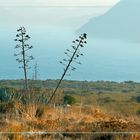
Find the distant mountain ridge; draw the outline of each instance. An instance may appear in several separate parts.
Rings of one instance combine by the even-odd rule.
[[[140,0],[122,0],[112,8],[108,12],[103,15],[93,18],[87,23],[78,30],[81,32],[86,32],[88,33],[90,37],[109,38],[118,39],[136,42],[140,42],[140,4]]]

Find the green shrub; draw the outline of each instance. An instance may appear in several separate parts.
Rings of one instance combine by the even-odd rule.
[[[133,96],[132,99],[132,101],[137,101],[135,102],[140,103],[140,96]]]
[[[65,95],[64,98],[64,104],[68,104],[72,105],[72,104],[76,103],[76,99],[72,96],[68,95]]]
[[[10,97],[8,95],[6,91],[6,89],[2,88],[0,88],[0,102],[7,102],[8,101]]]

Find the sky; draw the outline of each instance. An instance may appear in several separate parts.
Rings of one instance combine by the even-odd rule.
[[[118,2],[120,0],[0,0],[0,6],[111,6]]]
[[[77,29],[87,22],[92,18],[100,15],[105,13],[107,11],[114,5],[118,2],[120,1],[118,0],[0,0],[0,16],[1,20],[0,25],[12,25],[12,24],[17,26],[22,25],[24,26],[29,25],[33,26],[34,25],[41,26],[45,25],[50,26],[64,26],[71,27]]]

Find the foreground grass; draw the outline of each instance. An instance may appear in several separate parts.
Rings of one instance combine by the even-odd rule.
[[[65,108],[60,106],[55,108],[43,105],[29,104],[23,106],[20,103],[16,102],[13,107],[9,107],[9,109],[7,104],[7,110],[3,113],[1,113],[0,126],[0,131],[3,132],[14,132],[14,133],[5,134],[1,134],[0,137],[1,140],[29,140],[33,139],[44,140],[60,139],[71,140],[77,139],[102,140],[123,140],[124,138],[127,140],[139,140],[140,136],[135,132],[140,132],[140,121],[139,117],[132,115],[122,115],[115,113],[111,113],[106,111],[99,106],[86,105],[84,106],[74,105],[70,107]],[[57,132],[58,133],[49,134],[45,133],[41,135],[32,133],[34,134],[27,135],[29,134],[23,135],[15,132]],[[122,132],[133,132],[133,134],[123,134]],[[76,134],[70,132],[80,132],[80,133],[84,132],[84,134]],[[117,135],[112,132],[119,132],[121,133]],[[89,132],[93,132],[93,134],[88,134]],[[103,132],[110,132],[104,134]],[[101,132],[100,134],[96,132]]]
[[[140,97],[139,93],[132,91],[126,92],[126,89],[122,91],[117,87],[115,88],[118,90],[108,91],[104,90],[100,91],[93,90],[79,89],[72,89],[70,88],[60,89],[56,96],[54,101],[58,104],[62,104],[64,99],[65,95],[71,96],[75,99],[76,103],[69,107],[64,107],[61,105],[55,107],[50,107],[46,106],[46,100],[50,95],[52,93],[52,89],[48,89],[42,88],[32,89],[27,92],[11,88],[1,88],[0,99],[1,100],[0,107],[0,132],[6,132],[4,133],[0,133],[0,140],[64,140],[140,140],[140,135],[136,132],[140,132]],[[120,84],[124,87],[127,84]],[[24,133],[29,132],[31,133]]]

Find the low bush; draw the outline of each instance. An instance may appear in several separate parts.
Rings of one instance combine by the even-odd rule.
[[[65,95],[64,98],[64,104],[68,104],[72,105],[72,104],[76,103],[76,99],[72,96],[68,95]]]

